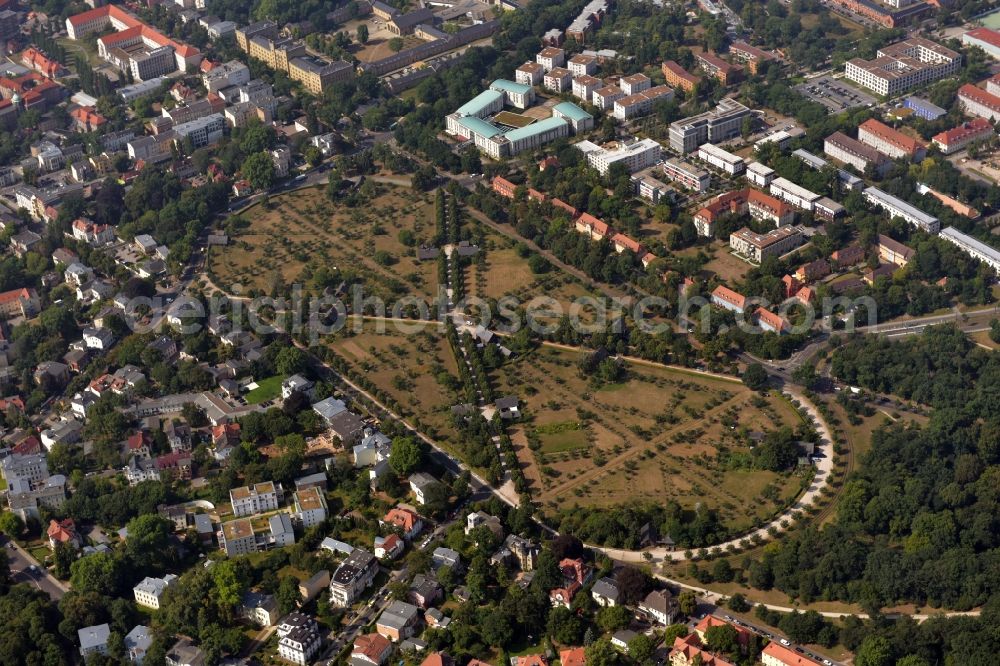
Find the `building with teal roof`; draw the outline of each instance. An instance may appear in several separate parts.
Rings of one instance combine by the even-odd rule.
[[[568,102],[561,102],[553,107],[553,117],[563,118],[569,123],[572,128],[574,133],[578,133],[592,129],[594,125],[594,120],[593,116],[574,103]]]

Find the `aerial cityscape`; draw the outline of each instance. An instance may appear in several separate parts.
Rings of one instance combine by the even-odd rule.
[[[1000,2],[992,0],[195,0],[0,0],[0,514],[0,666],[281,666],[992,666],[1000,660]]]

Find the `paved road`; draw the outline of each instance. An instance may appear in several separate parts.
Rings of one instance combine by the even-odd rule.
[[[0,537],[0,542],[8,558],[10,568],[15,581],[33,584],[38,589],[48,594],[52,600],[58,602],[69,590],[68,586],[54,577],[29,553],[14,542],[4,537]],[[30,570],[32,566],[36,567],[36,571]]]

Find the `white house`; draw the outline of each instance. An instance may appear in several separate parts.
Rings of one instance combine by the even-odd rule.
[[[154,609],[159,609],[161,597],[170,583],[177,579],[177,575],[168,574],[162,578],[146,577],[138,584],[133,589],[135,600],[138,605]]]

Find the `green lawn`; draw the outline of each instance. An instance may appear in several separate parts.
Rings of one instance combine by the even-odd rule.
[[[580,427],[579,423],[571,421],[541,425],[536,429],[541,445],[541,450],[545,453],[558,453],[588,447],[588,440],[586,434]]]
[[[246,394],[245,398],[248,404],[258,404],[273,399],[281,394],[281,384],[284,378],[277,375],[257,382],[257,387]]]

